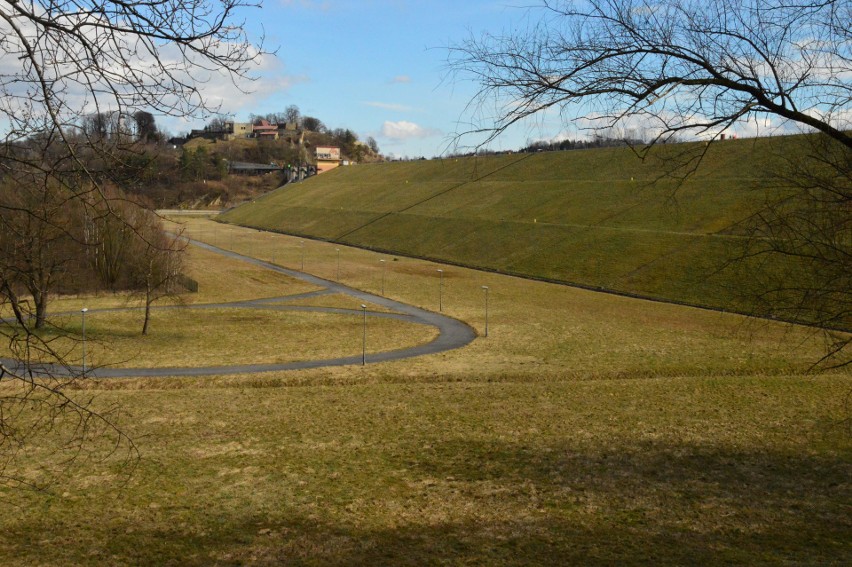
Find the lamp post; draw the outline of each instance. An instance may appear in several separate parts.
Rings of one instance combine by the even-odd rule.
[[[82,325],[82,366],[83,374],[85,377],[86,369],[86,342],[85,319],[85,315],[88,310],[85,306],[81,309]]]
[[[366,365],[366,341],[367,319],[367,307],[364,303],[361,306],[363,313],[363,320],[362,343],[362,366]]]
[[[336,247],[337,261],[337,269],[336,278],[339,283],[340,279],[340,249]]]
[[[304,271],[305,249],[304,246],[304,241],[300,240],[301,254],[301,271]]]
[[[489,286],[481,286],[484,292],[485,302],[485,331],[484,336],[487,337],[489,333],[488,328],[488,304]]]
[[[443,276],[443,270],[441,269],[436,269],[439,274],[439,312],[442,312],[442,298]]]
[[[381,295],[384,295],[385,291],[385,261],[384,259],[380,259],[381,267],[382,265],[381,287]]]

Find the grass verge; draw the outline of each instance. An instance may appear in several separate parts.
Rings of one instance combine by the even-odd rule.
[[[47,491],[0,490],[5,512],[0,518],[0,564],[162,565],[541,564],[843,564],[851,557],[850,488],[849,372],[805,372],[821,349],[821,337],[810,330],[767,322],[755,324],[736,316],[605,295],[340,247],[342,281],[375,292],[384,272],[387,296],[438,309],[439,269],[443,269],[443,312],[484,329],[484,284],[490,287],[489,335],[459,351],[380,365],[228,377],[103,381],[81,386],[80,398],[95,396],[98,407],[122,407],[121,425],[136,441],[143,458],[125,485],[117,459],[79,461]],[[336,274],[336,246],[306,241],[305,262],[319,275]],[[17,467],[38,476],[50,438],[23,449]],[[276,262],[301,263],[299,240],[277,237],[274,252],[298,252]],[[242,242],[265,256],[261,235],[251,232]]]

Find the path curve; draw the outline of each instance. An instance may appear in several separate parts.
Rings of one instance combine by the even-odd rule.
[[[305,294],[217,304],[207,304],[188,306],[162,307],[156,309],[170,309],[251,308],[325,312],[362,315],[362,311],[358,310],[324,307],[276,305],[272,306],[267,304],[299,298],[328,294],[346,294],[364,303],[372,303],[389,309],[394,312],[367,312],[368,317],[392,318],[432,326],[438,329],[438,336],[430,342],[416,346],[366,355],[366,363],[384,362],[438,353],[463,347],[474,340],[476,333],[470,326],[456,319],[353,288],[309,274],[292,270],[204,243],[192,240],[192,244],[206,250],[277,272],[319,287],[323,289]],[[202,367],[113,368],[103,367],[86,369],[85,376],[96,378],[199,376],[253,373],[362,364],[362,353],[351,356],[291,362],[208,366]],[[35,374],[59,376],[81,375],[83,370],[81,366],[33,365],[29,370]],[[1,361],[12,372],[24,370],[20,365],[8,360]],[[114,308],[101,310],[94,309],[89,312],[124,310],[132,308]]]

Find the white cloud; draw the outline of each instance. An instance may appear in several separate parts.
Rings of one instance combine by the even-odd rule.
[[[390,83],[393,84],[407,84],[411,82],[411,80],[410,76],[406,75],[398,75],[391,79]]]
[[[387,103],[375,101],[368,101],[363,103],[367,106],[388,110],[403,112],[407,112],[413,110],[411,107],[405,105],[394,103]]]
[[[158,44],[153,55],[150,50],[139,48],[140,40],[131,34],[116,33],[105,43],[106,34],[91,26],[85,28],[86,40],[105,47],[99,62],[101,73],[90,73],[88,68],[65,62],[68,57],[53,55],[59,49],[53,37],[41,33],[31,21],[22,18],[17,23],[22,35],[37,46],[34,57],[52,91],[60,121],[74,121],[82,114],[98,111],[132,111],[140,107],[154,112],[161,127],[174,128],[202,119],[206,110],[236,111],[253,108],[259,101],[308,79],[304,77],[286,75],[279,60],[272,54],[259,52],[256,46],[248,46],[245,55],[248,61],[240,73],[233,75],[212,68],[204,57],[180,49],[173,43]],[[0,20],[0,116],[47,117],[45,96],[39,90],[39,79],[20,57],[26,52],[24,44],[10,32],[9,22]],[[239,54],[244,45],[214,42],[209,48],[217,55]],[[11,131],[10,120],[4,120],[0,125],[0,137]],[[72,23],[96,17],[82,14],[69,14]],[[79,42],[70,44],[69,50],[80,49]],[[127,67],[135,70],[133,76],[127,73]]]
[[[381,133],[384,137],[396,140],[401,140],[425,138],[434,136],[440,134],[436,130],[425,128],[415,123],[406,121],[396,121],[398,122],[385,121],[382,126]]]
[[[226,73],[215,75],[201,87],[206,101],[211,107],[221,107],[223,111],[230,113],[238,113],[243,110],[252,111],[258,106],[260,102],[273,95],[286,91],[296,85],[309,82],[310,78],[303,75],[286,75],[281,66],[273,62],[267,61],[270,56],[264,56],[258,63],[258,67],[263,73],[258,75],[257,80],[240,82],[236,85]]]

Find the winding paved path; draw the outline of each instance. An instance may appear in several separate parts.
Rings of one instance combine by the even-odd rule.
[[[367,354],[366,363],[374,363],[396,360],[437,353],[462,347],[472,342],[477,335],[472,328],[459,320],[355,289],[308,274],[291,270],[204,243],[192,241],[195,246],[290,276],[322,288],[318,291],[298,295],[216,304],[206,304],[190,306],[162,307],[156,309],[174,309],[249,308],[321,312],[354,315],[363,315],[361,310],[279,304],[284,301],[328,294],[346,294],[364,303],[372,303],[390,309],[391,313],[366,311],[369,317],[391,318],[436,327],[439,333],[431,342],[403,349]],[[86,371],[86,376],[100,378],[136,377],[196,376],[252,373],[362,364],[362,352],[351,356],[327,359],[299,361],[286,363],[268,363],[190,367],[120,368],[91,368]],[[56,375],[82,374],[82,367],[64,367],[45,365],[32,368],[37,373]],[[12,361],[2,360],[11,371],[16,369]],[[128,308],[116,308],[112,311]]]

